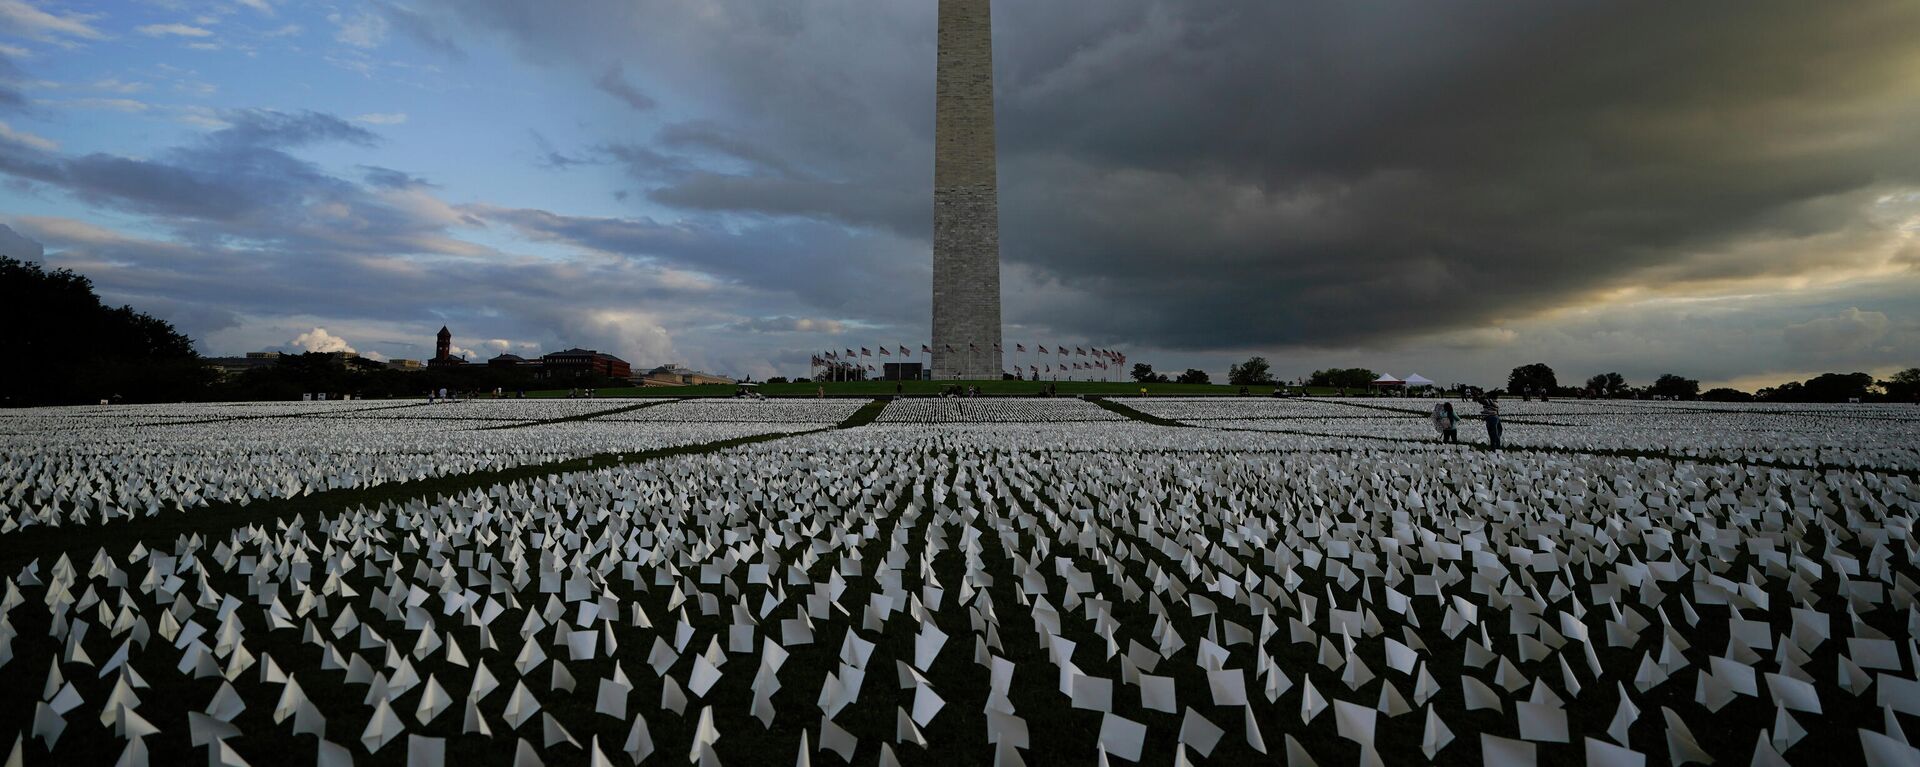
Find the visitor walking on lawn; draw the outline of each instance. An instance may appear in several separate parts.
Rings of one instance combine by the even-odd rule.
[[[1457,424],[1459,419],[1451,404],[1443,402],[1435,405],[1431,416],[1433,427],[1440,436],[1444,443],[1457,443]]]
[[[1485,425],[1491,447],[1496,450],[1501,449],[1502,445],[1502,427],[1497,395],[1490,393],[1477,400],[1481,406],[1481,418]]]

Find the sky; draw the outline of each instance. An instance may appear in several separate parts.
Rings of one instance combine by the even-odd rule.
[[[1665,372],[1750,389],[1830,371],[1886,373],[1920,363],[1920,14],[1919,2],[1587,2],[1106,0],[1072,3],[997,3],[994,14],[1006,343],[1104,347],[1168,372],[1197,367],[1223,379],[1229,364],[1261,354],[1284,379],[1335,366],[1498,386],[1513,366],[1545,361],[1568,383],[1610,370],[1643,384]],[[170,320],[210,356],[271,349],[350,350],[378,358],[426,358],[443,323],[471,358],[596,347],[643,367],[672,363],[739,376],[805,375],[811,355],[830,349],[926,344],[930,314],[934,0],[643,0],[599,1],[0,0],[0,252],[87,274],[105,298]]]

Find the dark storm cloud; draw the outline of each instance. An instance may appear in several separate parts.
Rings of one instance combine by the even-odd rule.
[[[1742,6],[1736,25],[1704,5],[1553,6],[1501,7],[1495,16],[1451,5],[1433,24],[1377,18],[1378,5],[1344,4],[1302,9],[1273,4],[1200,5],[1183,14],[1155,5],[1099,40],[1046,46],[1072,54],[1009,73],[1002,114],[1008,255],[1089,286],[1139,313],[1118,320],[1136,337],[1182,346],[1369,341],[1427,324],[1462,325],[1536,311],[1663,266],[1759,237],[1792,237],[1849,226],[1882,184],[1915,181],[1918,157],[1899,148],[1919,137],[1905,108],[1881,99],[1912,92],[1911,78],[1899,77],[1916,23],[1912,6],[1821,8],[1779,3]],[[1044,9],[1020,5],[1007,14],[1008,47],[1018,51],[1023,30],[1052,30]],[[1111,326],[1115,319],[1097,310],[1071,320],[1082,327]],[[1802,271],[1832,255],[1809,251],[1794,267]]]
[[[1344,3],[1117,0],[1095,4],[996,4],[1004,257],[1037,291],[1032,299],[1009,298],[1010,323],[1096,339],[1189,349],[1364,344],[1535,313],[1648,280],[1724,279],[1750,271],[1789,276],[1822,269],[1848,252],[1816,248],[1824,234],[1855,231],[1872,240],[1865,210],[1877,194],[1920,184],[1920,78],[1913,75],[1920,5],[1896,0],[1850,3]],[[508,0],[461,0],[448,10],[511,38],[530,61],[597,71],[610,51],[707,114],[705,133],[655,137],[662,150],[705,150],[736,162],[659,179],[648,199],[690,211],[811,218],[926,237],[931,158],[933,3],[902,4],[608,3],[571,14],[535,14]],[[729,134],[747,154],[699,137]],[[826,251],[832,243],[800,241],[793,248]],[[925,259],[924,243],[897,256]],[[1740,254],[1768,251],[1763,266]]]

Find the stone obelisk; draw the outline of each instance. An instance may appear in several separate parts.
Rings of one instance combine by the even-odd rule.
[[[936,379],[1001,379],[1002,373],[995,120],[990,0],[939,0],[935,154],[932,323],[932,373]]]

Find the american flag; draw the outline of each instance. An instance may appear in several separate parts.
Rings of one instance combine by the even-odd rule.
[[[1017,342],[1016,347],[1017,352],[1021,352],[1022,353],[1026,352],[1026,348],[1025,348],[1024,344],[1018,344]]]
[[[888,348],[883,346],[884,347],[879,347],[879,354],[882,356],[891,356]]]
[[[861,347],[860,352],[861,356],[865,356],[869,357],[872,356],[871,351],[866,347]]]
[[[903,345],[898,347],[900,356],[910,356],[912,351],[906,346]]]

